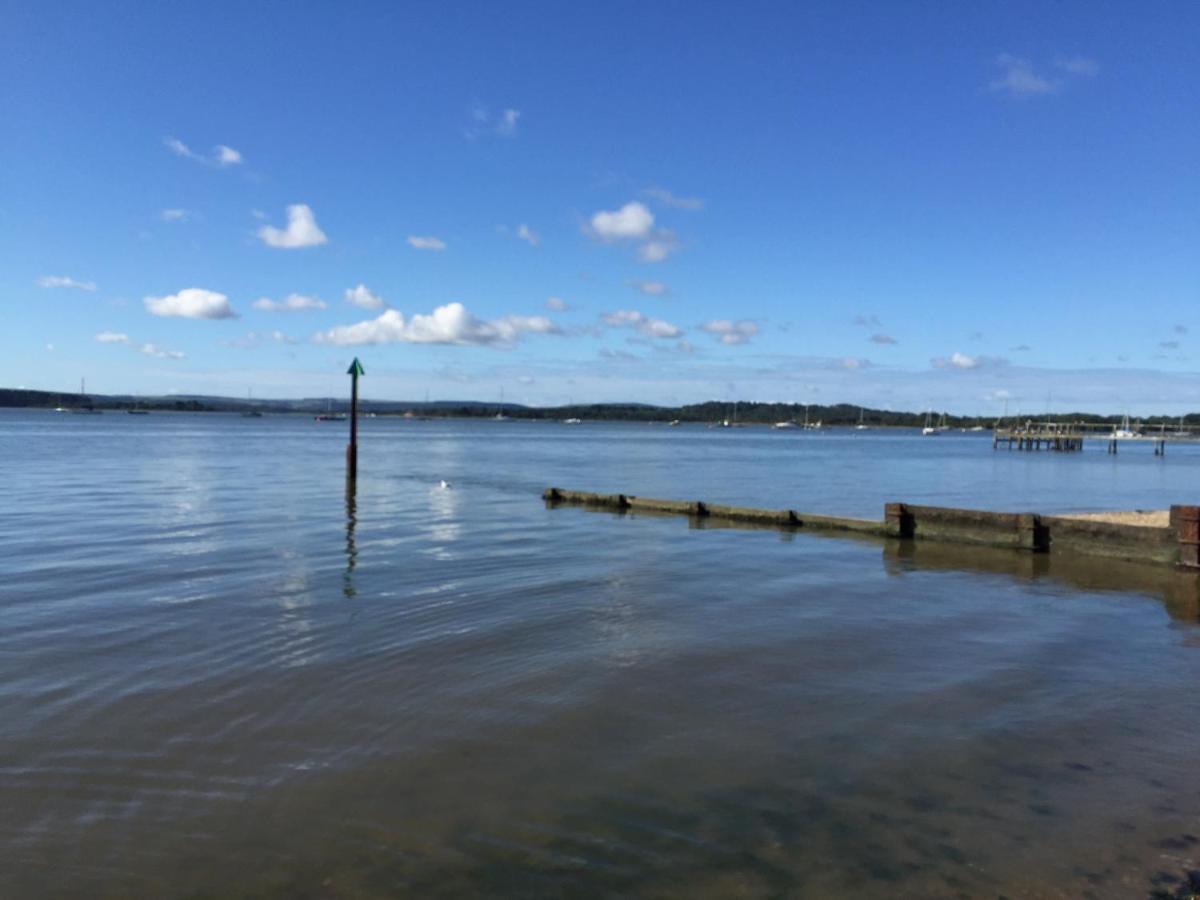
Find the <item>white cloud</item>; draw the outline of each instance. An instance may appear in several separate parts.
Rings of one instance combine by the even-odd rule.
[[[89,292],[93,292],[97,290],[97,286],[95,282],[89,281],[81,281],[65,276],[44,276],[37,279],[37,284],[43,288],[73,288]]]
[[[230,305],[226,296],[220,293],[198,288],[183,289],[176,294],[159,297],[146,297],[143,302],[147,310],[153,315],[165,317],[176,317],[196,319],[217,319],[236,318],[237,314]]]
[[[1000,75],[988,84],[991,91],[1015,97],[1037,96],[1058,93],[1070,79],[1093,78],[1099,73],[1099,64],[1094,60],[1082,56],[1060,57],[1055,60],[1054,66],[1061,75],[1057,78],[1048,77],[1038,72],[1030,60],[1009,54],[1000,54],[994,61],[1000,70]]]
[[[190,218],[191,214],[188,210],[179,208],[163,209],[160,214],[160,218],[165,222],[182,222],[186,221]]]
[[[1054,93],[1059,88],[1056,83],[1036,73],[1031,62],[1025,59],[1008,54],[1001,54],[995,58],[995,63],[1001,70],[1001,74],[989,83],[989,88],[994,92],[1007,94],[1011,96],[1033,96]]]
[[[894,345],[899,342],[892,336],[882,333],[877,333],[870,336],[869,340],[874,343],[884,345]]]
[[[584,231],[599,240],[609,243],[624,241],[643,241],[638,250],[638,258],[644,262],[661,262],[679,249],[679,243],[672,231],[654,228],[655,218],[652,212],[640,201],[633,201],[614,211],[599,211],[592,216]]]
[[[279,330],[274,330],[268,333],[249,332],[242,338],[223,342],[227,346],[243,349],[252,349],[258,347],[262,342],[267,340],[285,344],[294,344],[298,343],[297,339],[286,334]]]
[[[186,158],[196,158],[192,151],[183,142],[176,138],[172,137],[166,137],[163,142],[169,149],[177,155]]]
[[[631,328],[645,337],[665,339],[682,337],[683,329],[663,320],[645,316],[641,312],[633,310],[620,310],[616,312],[604,315],[602,319],[607,325],[617,328]]]
[[[240,152],[232,148],[225,145],[217,145],[214,151],[215,159],[218,165],[223,166],[239,165],[243,162],[243,158]]]
[[[849,371],[856,371],[871,367],[871,362],[864,358],[846,357],[836,361],[835,367]]]
[[[518,121],[521,114],[519,110],[507,108],[501,112],[496,125],[496,133],[503,136],[511,136],[515,133]]]
[[[514,227],[504,224],[500,224],[496,226],[497,233],[506,237],[512,237],[526,242],[533,247],[538,247],[541,242],[541,235],[525,223],[520,223]]]
[[[185,354],[180,351],[167,350],[152,343],[145,343],[141,345],[140,352],[145,355],[162,359],[181,359],[185,358]]]
[[[225,145],[217,145],[209,156],[194,151],[183,142],[175,137],[165,137],[164,142],[165,146],[178,156],[206,165],[218,167],[226,167],[243,163],[243,158],[240,152]]]
[[[680,246],[673,233],[667,230],[659,230],[638,249],[638,256],[641,261],[651,263],[663,261],[678,250]]]
[[[615,350],[608,348],[602,348],[598,350],[598,355],[602,358],[624,362],[641,362],[642,358],[628,351],[622,350]]]
[[[567,302],[561,298],[556,296],[550,296],[545,302],[546,308],[555,311],[565,311],[569,309]]]
[[[729,320],[711,320],[701,326],[701,330],[706,332],[725,345],[738,345],[746,343],[760,332],[759,325],[752,320],[741,320],[736,322]]]
[[[664,205],[673,208],[691,211],[698,211],[704,209],[705,203],[703,199],[696,197],[680,197],[661,187],[646,188],[642,193]]]
[[[385,305],[383,299],[372,292],[365,285],[361,283],[354,288],[345,290],[345,301],[364,309],[380,309]]]
[[[616,241],[634,239],[643,239],[649,237],[654,224],[654,216],[645,205],[637,201],[633,201],[614,211],[600,211],[594,214],[590,221],[590,232],[598,238],[605,241]]]
[[[464,136],[470,139],[474,139],[488,135],[493,135],[503,137],[513,137],[516,133],[518,122],[522,115],[521,111],[514,108],[505,108],[497,115],[493,116],[486,106],[477,104],[471,107],[469,114],[471,122],[463,131]]]
[[[669,293],[669,288],[664,282],[651,280],[647,281],[635,281],[629,281],[629,286],[642,293],[651,296],[664,296]]]
[[[251,305],[258,310],[272,312],[292,312],[327,308],[327,304],[317,297],[293,293],[278,302],[265,297],[260,298]]]
[[[1003,366],[1008,364],[1007,360],[1001,357],[979,356],[972,356],[955,351],[950,357],[939,357],[931,360],[931,365],[935,368],[966,370],[972,370],[987,367]]]
[[[421,250],[444,251],[447,245],[439,238],[432,236],[409,236],[406,241],[413,247]]]
[[[545,317],[508,316],[492,321],[481,320],[469,313],[461,303],[451,303],[436,308],[430,315],[418,314],[407,319],[396,309],[387,310],[375,319],[347,326],[338,326],[314,337],[317,342],[346,346],[369,344],[406,343],[499,346],[507,346],[516,342],[525,334],[562,334],[562,329]]]
[[[136,349],[144,355],[162,359],[185,359],[185,354],[180,351],[168,350],[152,343],[143,343]],[[100,343],[132,346],[131,340],[127,334],[113,331],[102,331],[95,336],[95,340]]]
[[[1081,77],[1095,77],[1099,72],[1099,64],[1094,60],[1077,55],[1070,57],[1056,59],[1055,65],[1061,70],[1071,75]]]
[[[305,204],[295,204],[287,206],[287,215],[288,223],[286,229],[281,229],[268,225],[261,226],[257,233],[261,240],[268,246],[285,249],[303,248],[321,245],[327,243],[327,236],[318,226],[312,209]]]

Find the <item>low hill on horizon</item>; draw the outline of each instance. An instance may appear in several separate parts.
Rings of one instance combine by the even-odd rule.
[[[511,418],[559,420],[569,418],[589,420],[715,422],[730,420],[740,424],[817,423],[835,426],[918,427],[926,423],[927,417],[940,418],[944,411],[904,411],[873,409],[844,403],[830,405],[715,401],[671,407],[640,403],[603,403],[545,407],[466,400],[409,401],[359,400],[360,412],[382,415],[417,415],[431,417],[493,417],[500,413]],[[316,414],[329,411],[348,412],[348,398],[317,397],[294,399],[235,398],[212,395],[101,395],[0,388],[0,407],[16,408],[126,410],[234,413]],[[1076,411],[1042,414],[1034,419],[1117,425],[1123,418]],[[945,411],[945,422],[952,427],[992,426],[998,417],[954,415]],[[1160,415],[1141,418],[1144,424],[1178,424],[1181,417]],[[1183,417],[1184,424],[1200,425],[1200,414],[1193,413]]]

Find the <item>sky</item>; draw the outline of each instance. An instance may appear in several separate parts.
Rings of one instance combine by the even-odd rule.
[[[363,360],[362,396],[390,400],[459,399],[539,404],[764,400],[974,413],[1078,409],[1135,413],[1200,411],[1200,5],[1193,3],[646,3],[102,3],[0,1],[0,386],[112,393],[301,397],[346,393],[350,360]]]

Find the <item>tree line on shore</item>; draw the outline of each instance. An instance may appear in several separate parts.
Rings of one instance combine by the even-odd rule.
[[[917,412],[873,409],[850,404],[810,404],[715,401],[671,407],[632,403],[577,404],[549,407],[469,401],[414,402],[362,400],[359,411],[378,415],[462,418],[493,418],[499,415],[512,419],[663,422],[759,424],[819,422],[826,426],[919,427],[932,420],[954,428],[992,427],[1001,419],[997,416],[965,416],[937,410]],[[204,412],[316,413],[348,410],[347,398],[310,398],[294,400],[257,400],[204,396],[179,396],[89,395],[16,389],[0,389],[0,407],[46,408]],[[1009,416],[1003,423],[1028,420],[1076,422],[1086,424],[1120,424],[1122,417],[1081,412],[1062,412],[1028,416]],[[1139,419],[1145,425],[1179,425],[1180,416],[1153,415]],[[1194,413],[1182,417],[1183,425],[1200,425],[1200,414]]]

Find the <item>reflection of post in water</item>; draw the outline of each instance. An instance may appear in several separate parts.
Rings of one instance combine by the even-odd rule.
[[[1081,591],[1137,593],[1160,598],[1172,619],[1193,622],[1200,621],[1200,574],[1164,566],[1156,566],[1110,558],[1100,559],[1079,556],[1033,553],[994,548],[957,545],[932,541],[886,541],[883,550],[883,561],[886,573],[898,577],[915,570],[950,571],[971,571],[1006,576],[1018,580],[1050,580]]]
[[[357,556],[357,551],[355,535],[356,523],[356,485],[354,480],[348,480],[346,486],[346,566],[343,577],[343,592],[345,597],[352,598],[357,594],[353,582],[353,574],[356,566]]]

